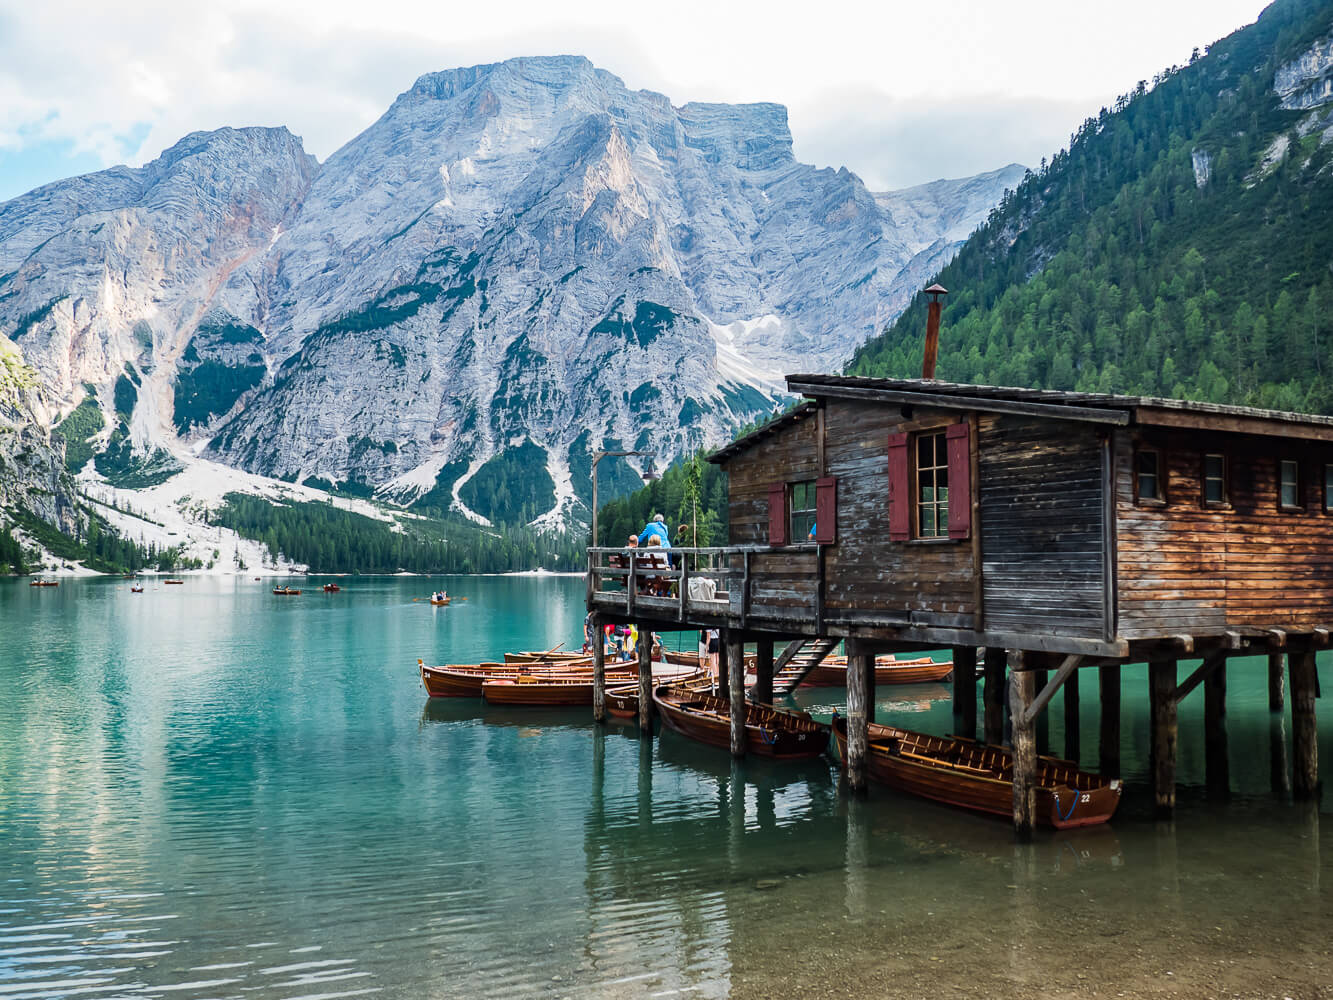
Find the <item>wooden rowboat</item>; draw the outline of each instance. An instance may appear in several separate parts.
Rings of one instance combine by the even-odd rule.
[[[439,600],[432,599],[428,602],[434,606],[446,606],[450,604],[451,598],[447,597]]]
[[[167,585],[183,585],[185,581],[182,579],[167,579],[162,582]]]
[[[131,593],[143,593],[145,588],[141,585],[136,586],[132,585],[130,589]]]
[[[804,714],[781,711],[768,706],[746,703],[746,753],[783,760],[807,759],[819,756],[827,749],[830,726],[815,721]],[[654,700],[665,726],[701,743],[730,750],[730,704],[728,700],[706,693],[665,685],[654,690]]]
[[[700,666],[700,657],[698,651],[685,651],[663,650],[661,657],[666,663],[697,668]],[[746,669],[752,671],[757,663],[757,654],[749,653],[744,656]]]
[[[30,587],[56,587],[60,585],[58,581],[35,580],[30,582]]]
[[[632,719],[638,717],[638,685],[636,677],[635,682],[608,688],[606,692],[606,704],[608,712],[614,717]],[[711,691],[713,682],[711,677],[705,670],[691,674],[681,675],[671,681],[671,686],[677,688],[686,688],[697,691]]]
[[[563,679],[592,680],[591,668],[558,666],[544,667],[489,663],[464,665],[427,666],[419,658],[418,663],[420,675],[430,697],[483,697],[483,683],[492,679],[515,679],[524,674],[542,679]],[[636,676],[637,666],[614,662],[606,664],[608,683],[622,684]]]
[[[525,674],[512,678],[497,678],[485,680],[482,685],[482,696],[488,703],[515,706],[591,706],[593,702],[593,678],[542,678]]]
[[[327,593],[333,593],[340,592],[341,588],[335,583],[328,583],[322,586],[323,591]]]
[[[519,652],[505,652],[504,657],[504,662],[513,664],[536,663],[569,663],[583,661],[591,662],[591,654],[573,651],[521,651]]]
[[[279,596],[298,596],[303,592],[299,589],[294,589],[287,587],[281,588],[273,588],[272,593]],[[166,581],[170,583],[174,581]]]
[[[963,738],[938,737],[871,723],[865,769],[870,778],[904,792],[967,809],[1003,816],[1013,815],[1012,750]],[[1080,770],[1074,762],[1043,756],[1037,758],[1035,819],[1039,824],[1060,829],[1105,823],[1115,811],[1121,796],[1121,781]],[[846,717],[834,717],[833,729],[842,762],[846,760]]]
[[[887,661],[882,658],[877,660],[875,668],[875,682],[876,686],[889,685],[940,682],[953,672],[953,661],[934,662],[928,656],[920,659]],[[829,662],[825,661],[811,671],[803,681],[801,686],[846,686],[846,663]]]

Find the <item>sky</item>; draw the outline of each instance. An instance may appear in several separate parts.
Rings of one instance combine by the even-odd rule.
[[[1032,166],[1064,145],[1081,121],[1136,84],[1259,16],[1261,0],[882,0],[872,3],[686,0],[663,4],[587,0],[573,5],[541,0],[500,0],[463,4],[445,0],[208,0],[122,0],[118,3],[0,0],[0,201],[60,178],[119,164],[142,165],[190,131],[249,125],[288,126],[321,161],[371,123],[422,73],[530,55],[580,54],[622,78],[630,88],[659,91],[677,103],[773,101],[788,106],[797,158],[807,163],[853,169],[874,190],[896,189],[943,177],[967,176],[1014,162]]]

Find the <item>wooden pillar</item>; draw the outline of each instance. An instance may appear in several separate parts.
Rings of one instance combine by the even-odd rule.
[[[976,647],[972,646],[955,647],[952,652],[954,665],[953,676],[953,686],[955,729],[956,733],[970,739],[976,739],[976,664],[977,660]]]
[[[1034,721],[1034,728],[1036,744],[1036,750],[1039,755],[1045,755],[1050,753],[1049,731],[1049,714],[1044,709]],[[1042,669],[1033,672],[1033,681],[1034,693],[1044,689],[1049,679],[1049,671]]]
[[[847,729],[847,773],[848,785],[853,792],[862,793],[866,788],[865,760],[868,744],[868,710],[866,700],[867,690],[873,682],[874,658],[857,650],[849,653],[846,680],[848,704]]]
[[[1024,716],[1034,699],[1036,688],[1036,672],[1023,669],[1025,662],[1025,653],[1021,650],[1010,650],[1008,654],[1009,674],[1009,700],[1012,723],[1013,761],[1013,822],[1016,837],[1021,840],[1031,839],[1035,820],[1035,780],[1037,759],[1035,720],[1029,721]]]
[[[1152,733],[1155,809],[1157,819],[1173,818],[1175,805],[1175,782],[1177,743],[1177,704],[1176,700],[1177,660],[1152,661],[1149,666],[1152,712]]]
[[[1205,710],[1205,743],[1206,787],[1210,798],[1225,799],[1229,793],[1229,769],[1226,712],[1227,665],[1224,659],[1204,680]]]
[[[718,674],[716,680],[716,691],[719,696],[724,696],[729,690],[729,673],[728,650],[724,631],[719,631],[719,646],[717,656]]]
[[[1081,755],[1080,732],[1080,713],[1079,670],[1073,670],[1065,681],[1061,689],[1063,693],[1065,740],[1065,758],[1078,763]]]
[[[1099,769],[1102,777],[1119,778],[1121,773],[1120,734],[1121,702],[1121,669],[1119,665],[1100,667],[1099,672],[1100,726],[1099,737]]]
[[[740,633],[727,629],[724,634],[729,666],[729,683],[728,694],[730,705],[730,746],[733,757],[739,758],[744,756],[746,751],[746,736],[745,723],[746,719],[744,649]]]
[[[1314,798],[1318,788],[1318,769],[1315,706],[1317,679],[1315,652],[1311,650],[1288,653],[1291,694],[1293,758],[1293,796],[1298,799]]]
[[[653,705],[653,683],[651,667],[651,633],[639,626],[638,665],[639,725],[641,733],[651,735],[652,731]]]
[[[984,716],[984,733],[983,738],[985,743],[998,745],[1003,742],[1004,730],[1004,715],[1006,655],[1004,649],[987,647],[984,658],[984,677],[983,694]]]
[[[1285,684],[1284,669],[1284,654],[1279,652],[1268,654],[1268,694],[1270,711],[1282,711],[1284,707]]]
[[[1273,713],[1270,717],[1270,780],[1273,793],[1283,800],[1291,794],[1290,770],[1287,749],[1285,715]]]
[[[762,704],[771,704],[773,700],[773,684],[774,644],[772,639],[758,641],[756,652],[756,678],[753,690],[753,701]]]
[[[606,686],[605,669],[605,637],[600,618],[594,614],[591,621],[593,672],[594,687],[593,692],[593,713],[595,722],[604,722],[606,718],[605,697]]]

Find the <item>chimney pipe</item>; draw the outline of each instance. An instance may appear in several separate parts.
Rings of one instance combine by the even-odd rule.
[[[928,321],[922,368],[922,379],[934,379],[937,359],[941,308],[940,296],[949,294],[938,282],[925,290],[930,299],[928,306]]]

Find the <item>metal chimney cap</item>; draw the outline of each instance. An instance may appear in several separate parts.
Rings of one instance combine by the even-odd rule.
[[[925,289],[926,294],[930,294],[941,295],[939,294],[947,295],[948,293],[947,289],[943,288],[940,284],[936,283]]]

